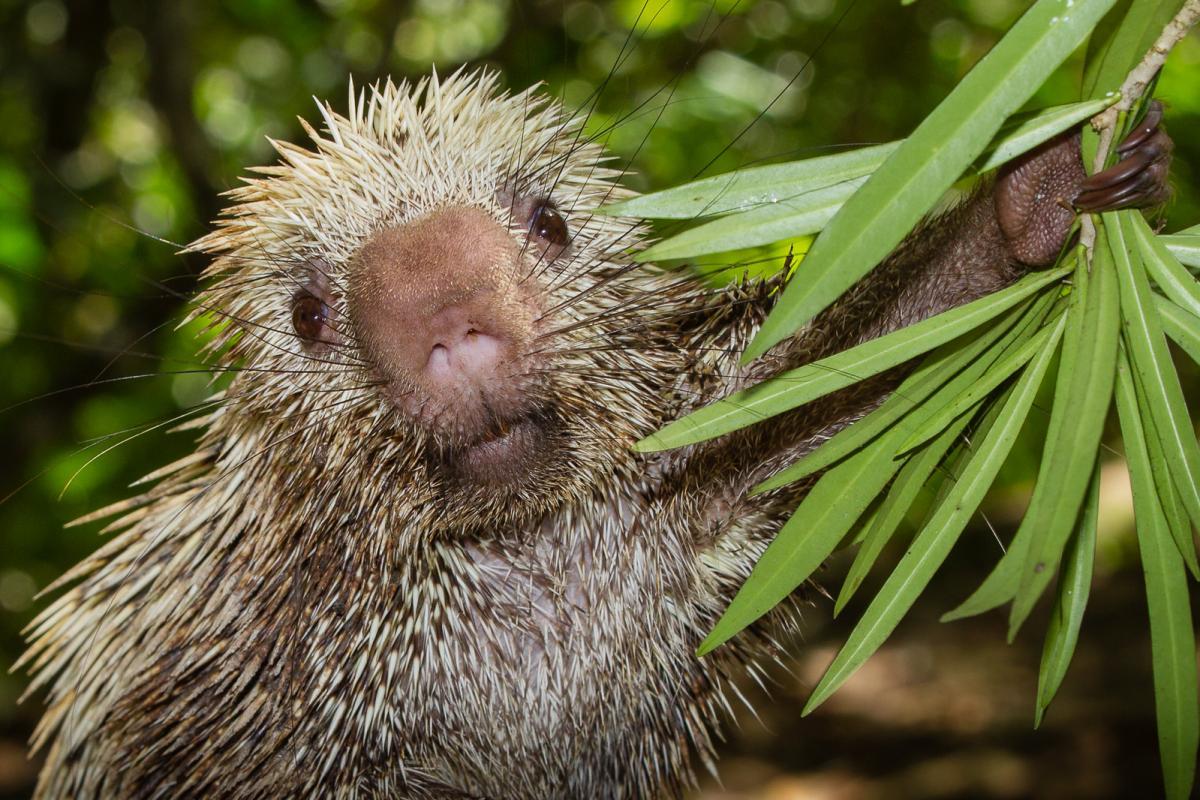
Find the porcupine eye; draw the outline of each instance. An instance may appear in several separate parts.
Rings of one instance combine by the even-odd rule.
[[[293,299],[292,320],[294,329],[297,335],[305,344],[310,346],[322,341],[329,314],[329,310],[326,304],[316,297],[306,292],[301,292]]]
[[[560,255],[570,242],[570,238],[566,222],[550,201],[544,201],[535,205],[530,217],[529,234],[545,247],[544,258],[548,261],[552,261]]]

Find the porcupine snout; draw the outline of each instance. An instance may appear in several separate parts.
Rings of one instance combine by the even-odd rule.
[[[527,410],[522,387],[527,370],[524,364],[535,317],[535,304],[522,283],[522,248],[511,232],[482,208],[450,205],[409,222],[377,231],[360,250],[351,273],[348,297],[353,326],[374,368],[385,381],[385,392],[406,414],[452,438],[468,443]]]

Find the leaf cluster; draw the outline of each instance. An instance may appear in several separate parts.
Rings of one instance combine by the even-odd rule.
[[[1191,792],[1200,737],[1194,636],[1187,575],[1200,579],[1193,529],[1200,527],[1200,449],[1167,340],[1200,364],[1200,285],[1190,270],[1200,269],[1200,225],[1172,236],[1157,236],[1139,212],[1124,211],[1099,215],[1094,251],[1075,246],[1053,269],[1031,275],[985,298],[741,390],[668,425],[637,445],[646,451],[697,443],[769,418],[907,362],[920,363],[879,408],[755,488],[760,493],[820,473],[811,490],[776,537],[699,650],[702,655],[734,636],[808,580],[838,547],[849,541],[860,545],[837,598],[835,612],[844,609],[926,487],[941,487],[918,531],[813,691],[803,713],[820,705],[886,640],[946,559],[1004,464],[1043,383],[1053,380],[1053,399],[1038,479],[1026,514],[1006,552],[976,591],[942,619],[955,620],[1009,604],[1010,640],[1057,577],[1040,673],[1035,722],[1039,723],[1068,670],[1088,600],[1096,543],[1102,434],[1114,405],[1130,473],[1148,605],[1160,747],[1167,795],[1182,798]],[[1116,89],[1182,3],[1039,0],[906,140],[830,156],[727,173],[610,207],[608,213],[675,219],[712,218],[645,251],[644,259],[695,256],[821,232],[744,357],[759,357],[833,302],[899,243],[963,173],[982,174],[1096,114],[1119,99]],[[1015,113],[1090,34],[1081,102],[1023,115]],[[1119,116],[1121,133],[1131,127],[1144,103]],[[1096,153],[1096,137],[1089,131],[1084,154]]]

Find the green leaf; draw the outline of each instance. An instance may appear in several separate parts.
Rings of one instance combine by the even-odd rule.
[[[1005,118],[1015,112],[1082,41],[1114,0],[1052,0],[1038,0],[854,195],[843,206],[815,242],[804,261],[804,267],[793,276],[777,305],[743,356],[747,360],[760,356],[822,310],[886,256],[983,150]]]
[[[801,192],[793,188],[791,196],[776,203],[718,219],[690,229],[662,241],[636,254],[637,261],[648,261],[685,258],[758,246],[814,233],[821,230],[842,205],[867,179],[863,177]]]
[[[1119,100],[1119,94],[1108,97],[1052,107],[1031,115],[1020,115],[1010,119],[994,142],[984,153],[981,161],[976,167],[976,171],[982,173],[996,168],[1028,151],[1058,134],[1069,129],[1101,112]]]
[[[821,566],[876,496],[881,492],[902,464],[893,457],[900,435],[890,431],[872,444],[832,468],[819,479],[759,559],[748,578],[698,650],[698,655],[704,655],[729,639],[768,611],[787,596]]]
[[[796,201],[801,195],[865,177],[875,170],[901,143],[893,142],[835,154],[779,164],[747,168],[703,179],[598,208],[598,214],[647,218],[690,219],[758,209]]]
[[[779,488],[828,466],[867,443],[920,405],[936,407],[942,400],[925,401],[936,391],[952,396],[975,381],[1011,340],[1028,328],[1037,327],[1058,293],[1050,290],[1037,299],[1016,307],[1000,316],[993,325],[981,327],[940,347],[929,355],[879,407],[865,417],[845,427],[816,449],[752,489],[752,495]]]
[[[970,422],[973,417],[963,415],[907,460],[897,475],[876,514],[848,571],[835,603],[834,616],[838,615],[857,590],[881,552],[903,521],[913,503],[947,452]]]
[[[907,510],[956,438],[975,415],[963,413],[965,409],[948,421],[934,441],[906,462],[884,500],[847,575],[835,606],[835,616],[857,589],[872,564],[904,518]],[[922,427],[949,403],[979,381],[981,376],[1008,350],[1026,340],[1041,327],[1046,315],[1057,299],[1057,292],[1050,291],[1027,307],[1016,325],[1010,326],[997,341],[995,335],[977,338],[951,355],[950,361],[958,361],[964,354],[971,357],[961,371],[897,423],[897,427],[909,431]],[[979,352],[978,341],[995,342],[983,352]],[[894,394],[878,411],[883,410],[895,398]],[[981,395],[976,400],[976,406],[985,398]]]
[[[1156,295],[1154,299],[1165,333],[1185,351],[1194,362],[1200,364],[1200,317],[1195,316],[1182,309],[1167,299]]]
[[[1083,79],[1083,98],[1096,98],[1108,92],[1118,90],[1129,72],[1139,63],[1168,22],[1181,7],[1184,0],[1134,0],[1120,3],[1098,26],[1089,44]]]
[[[1127,219],[1130,238],[1136,243],[1149,274],[1166,295],[1192,314],[1200,314],[1200,284],[1179,262],[1168,248],[1154,233],[1140,214],[1132,214]]]
[[[954,420],[976,405],[1019,370],[1044,347],[1056,347],[1066,320],[1065,315],[1060,315],[1058,322],[1045,327],[996,362],[981,376],[964,387],[964,391],[949,399],[932,417],[913,432],[901,447],[901,452],[906,452],[922,444],[935,436]]]
[[[1168,248],[1181,263],[1193,269],[1200,269],[1200,225],[1175,234],[1156,237],[1160,242]]]
[[[1111,244],[1120,281],[1124,339],[1129,349],[1129,356],[1139,384],[1144,391],[1148,414],[1161,441],[1164,455],[1170,467],[1170,475],[1193,523],[1200,526],[1200,450],[1188,412],[1181,386],[1164,337],[1148,280],[1140,259],[1135,266],[1129,250],[1132,235],[1127,234],[1129,219],[1137,212],[1125,211],[1104,214],[1106,236]]]
[[[1186,566],[1193,576],[1200,579],[1200,566],[1192,536],[1192,528],[1183,502],[1170,477],[1171,469],[1162,446],[1162,440],[1151,414],[1140,415],[1141,428],[1146,440],[1144,448],[1148,454],[1149,460],[1148,468],[1156,490],[1161,510]],[[1134,386],[1138,409],[1149,409],[1144,389],[1134,373]],[[1121,357],[1127,360],[1128,355],[1123,347]]]
[[[691,219],[727,214],[722,218],[672,236],[637,254],[638,261],[686,258],[758,246],[818,232],[854,192],[900,143],[896,142],[841,154],[731,172],[599,209],[600,213],[657,218]],[[1103,110],[1114,98],[1070,104],[1010,118],[975,166],[978,172],[991,170]]]
[[[1089,596],[1093,573],[1097,528],[1101,469],[1098,463],[1094,469],[1088,492],[1077,524],[1067,548],[1063,571],[1059,581],[1057,599],[1044,642],[1039,673],[1038,693],[1034,727],[1039,727],[1045,712],[1065,677],[1076,647],[1082,620]]]
[[[1177,548],[1171,539],[1152,479],[1131,368],[1123,363],[1118,368],[1117,404],[1129,466],[1137,528],[1137,536],[1146,587],[1150,625],[1155,701],[1160,751],[1167,797],[1174,798],[1190,797],[1194,777],[1200,731],[1198,715],[1196,648],[1184,567]]]
[[[1022,524],[1011,542],[1007,551],[980,586],[961,604],[941,617],[943,623],[982,613],[998,606],[1013,598],[1021,587],[1022,567],[1026,562],[1034,536],[1042,534],[1029,523],[1038,507],[1050,494],[1049,485],[1053,474],[1047,471],[1046,454],[1052,452],[1050,442],[1057,441],[1059,433],[1056,426],[1062,424],[1064,414],[1070,410],[1062,407],[1062,400],[1056,386],[1055,409],[1062,409],[1056,417],[1052,412],[1051,423],[1039,476],[1045,474],[1049,480],[1038,492],[1037,487]],[[1067,325],[1078,327],[1081,323],[1082,297],[1090,281],[1089,275],[1080,262]],[[1101,242],[1095,249],[1093,271],[1112,274],[1112,255]],[[1060,384],[1070,376],[1072,371],[1064,351],[1063,362],[1059,368]],[[1070,341],[1077,342],[1080,334],[1072,333],[1069,326]]]
[[[1068,314],[1068,329],[1064,335],[1062,355],[1046,442],[1030,506],[1018,530],[1033,531],[1031,543],[1024,558],[1019,585],[1010,614],[1009,636],[1011,640],[1052,578],[1079,513],[1095,461],[1113,391],[1120,325],[1119,290],[1110,258],[1096,258],[1090,273],[1082,260],[1075,274],[1077,293]]]
[[[1067,273],[1069,269],[1063,268],[1029,275],[998,292],[808,365],[791,370],[697,410],[635,444],[633,449],[644,452],[663,450],[710,439],[791,409],[905,362],[988,321]]]
[[[805,716],[831,695],[883,642],[906,613],[943,561],[984,496],[1007,456],[1026,418],[1053,354],[1048,347],[1039,353],[995,410],[995,424],[980,440],[959,478],[933,513],[876,596],[821,679],[802,711]]]

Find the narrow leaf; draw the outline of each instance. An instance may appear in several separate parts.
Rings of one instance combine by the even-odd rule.
[[[690,229],[655,244],[635,255],[638,261],[647,261],[686,258],[758,246],[819,232],[849,197],[865,182],[866,178],[862,177],[801,192],[793,190],[791,196],[772,204],[717,219]]]
[[[1052,356],[1050,348],[1040,352],[998,406],[994,425],[982,438],[959,478],[917,536],[884,585],[879,591],[812,693],[801,713],[808,714],[833,693],[886,639],[914,602],[943,561],[986,493],[1007,456],[1025,420]]]
[[[1099,504],[1101,468],[1097,462],[1079,519],[1067,548],[1063,571],[1059,581],[1057,598],[1044,643],[1039,673],[1038,693],[1034,727],[1039,727],[1045,712],[1062,683],[1074,654],[1084,613],[1088,600],[1093,574]]]
[[[928,356],[879,407],[865,417],[844,428],[815,450],[753,488],[752,495],[778,488],[819,470],[861,447],[921,405],[936,391],[948,397],[953,396],[975,381],[1015,336],[1038,325],[1054,300],[1055,292],[1044,292],[1043,296],[1005,312],[991,325],[981,327],[940,347]],[[939,399],[931,402],[931,407],[943,402]]]
[[[1171,477],[1171,468],[1162,445],[1163,437],[1159,434],[1153,415],[1148,413],[1139,413],[1142,432],[1146,440],[1145,448],[1149,458],[1149,468],[1158,498],[1161,511],[1186,567],[1193,577],[1200,579],[1200,566],[1192,533],[1192,528],[1186,509]],[[1150,409],[1144,389],[1134,371],[1134,386],[1138,409]],[[1127,353],[1123,350],[1122,357],[1127,358]]]
[[[1189,356],[1195,362],[1200,364],[1200,317],[1195,316],[1182,309],[1167,299],[1160,296],[1155,296],[1155,305],[1159,313],[1164,330],[1171,339],[1175,341]]]
[[[938,412],[913,432],[901,447],[901,452],[907,452],[934,437],[954,420],[976,405],[1019,370],[1044,347],[1056,347],[1066,321],[1065,315],[1060,315],[1058,322],[1044,328],[993,364],[982,376],[972,382],[960,393],[941,406]]]
[[[864,537],[860,548],[846,575],[834,606],[834,616],[838,615],[855,593],[881,552],[898,528],[928,480],[941,462],[946,453],[973,418],[965,414],[908,459],[897,475]]]
[[[805,259],[803,268],[791,279],[778,304],[745,353],[746,360],[760,356],[836,299],[893,249],[982,151],[1006,117],[1016,111],[1083,40],[1114,0],[1059,0],[1038,0],[888,159],[845,204],[820,235]]]
[[[1149,227],[1144,218],[1139,214],[1132,214],[1127,219],[1127,231],[1138,249],[1149,274],[1166,295],[1192,314],[1200,314],[1200,284],[1179,262],[1171,251]]]
[[[759,559],[748,578],[698,650],[698,655],[704,655],[729,639],[768,611],[806,580],[828,557],[873,500],[885,487],[902,463],[893,457],[899,434],[890,433],[827,471],[817,482]]]
[[[1118,94],[1107,97],[1052,107],[1028,116],[1019,115],[1009,120],[993,144],[988,147],[976,169],[980,173],[994,169],[1059,134],[1098,114],[1119,99]]]
[[[1157,237],[1162,244],[1166,246],[1181,263],[1192,269],[1200,269],[1200,226],[1195,226],[1184,231],[1170,235]]]
[[[779,164],[747,168],[703,179],[599,208],[596,212],[609,215],[647,218],[690,219],[751,210],[795,201],[798,195],[861,178],[871,173],[900,145],[899,141],[855,149],[840,153]]]
[[[947,622],[979,614],[999,606],[1013,598],[1019,589],[1022,575],[1022,567],[1026,560],[1036,531],[1023,521],[1006,552],[984,581],[964,602],[941,617],[941,621]],[[1068,325],[1078,325],[1082,316],[1075,309],[1080,307],[1080,299],[1089,281],[1089,274],[1082,265],[1077,273]],[[1112,271],[1112,257],[1102,239],[1095,249],[1093,271]],[[1049,492],[1044,489],[1039,494],[1036,490],[1024,519],[1029,520]],[[1052,413],[1051,428],[1047,433],[1047,441],[1057,437],[1055,418]],[[1060,376],[1071,371],[1071,364],[1061,363],[1059,369]],[[1047,469],[1044,457],[1039,474]],[[1057,424],[1061,424],[1062,416],[1060,412]],[[1071,340],[1076,343],[1079,337],[1073,336]],[[1064,363],[1067,355],[1064,351]]]
[[[1198,713],[1196,647],[1183,562],[1169,534],[1153,483],[1131,368],[1122,363],[1118,369],[1117,404],[1129,467],[1137,526],[1137,536],[1146,587],[1150,627],[1155,699],[1159,744],[1167,797],[1181,799],[1190,796],[1194,778],[1200,732]]]
[[[1110,258],[1096,258],[1089,276],[1086,264],[1082,260],[1074,276],[1079,293],[1068,313],[1072,318],[1064,335],[1062,359],[1038,479],[1029,508],[1019,528],[1035,532],[1022,566],[1021,579],[1010,616],[1009,635],[1011,640],[1054,575],[1078,515],[1094,465],[1112,395],[1120,327],[1119,290]]]
[[[634,449],[644,452],[662,450],[706,440],[776,415],[903,363],[984,323],[1012,307],[1044,286],[1061,278],[1069,270],[1064,268],[1029,275],[1003,290],[803,367],[789,371],[695,411],[635,444]]]
[[[1200,526],[1200,449],[1189,416],[1182,389],[1163,334],[1148,280],[1140,260],[1135,265],[1129,250],[1131,236],[1126,235],[1126,219],[1137,212],[1105,213],[1105,230],[1114,254],[1121,288],[1121,310],[1124,321],[1123,337],[1128,346],[1130,360],[1144,394],[1148,413],[1162,444],[1164,455],[1170,467],[1170,475],[1193,523]]]

